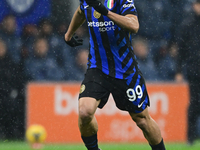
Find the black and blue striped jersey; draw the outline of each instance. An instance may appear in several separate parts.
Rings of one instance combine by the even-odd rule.
[[[88,26],[90,38],[90,42],[88,62],[88,68],[96,68],[100,69],[104,73],[115,78],[122,79],[128,79],[132,78],[136,71],[137,65],[136,59],[133,50],[131,43],[131,33],[123,29],[118,26],[111,20],[107,17],[102,15],[96,11],[93,7],[89,7],[85,1],[86,0],[80,0],[80,9],[84,12]],[[138,15],[134,4],[134,0],[102,0],[107,9],[120,15],[125,15],[129,14]]]

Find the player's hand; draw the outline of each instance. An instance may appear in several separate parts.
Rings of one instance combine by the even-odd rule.
[[[107,16],[108,12],[108,9],[98,0],[86,0],[86,3],[90,6],[94,8],[95,10],[103,15]]]
[[[79,38],[77,37],[79,36],[73,35],[70,41],[66,41],[65,39],[65,41],[69,46],[74,47],[78,46],[83,45],[83,40]]]

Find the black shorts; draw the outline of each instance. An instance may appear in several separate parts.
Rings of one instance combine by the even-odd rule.
[[[139,113],[143,111],[146,107],[150,105],[149,98],[146,87],[144,79],[140,71],[136,71],[136,72],[132,78],[128,80],[124,79],[119,79],[111,77],[103,73],[101,70],[97,69],[88,69],[85,75],[85,77],[81,85],[80,93],[79,94],[79,98],[86,97],[91,97],[101,101],[98,107],[102,109],[107,102],[109,96],[111,92],[117,107],[121,110],[127,111],[133,113]]]

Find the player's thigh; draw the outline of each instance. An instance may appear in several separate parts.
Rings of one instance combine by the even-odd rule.
[[[94,115],[95,112],[101,101],[102,100],[98,100],[98,102],[95,98],[89,97],[83,97],[79,99],[79,108],[78,106],[79,110],[79,114],[81,115],[88,116]]]
[[[149,114],[148,107],[147,108],[143,110],[143,111],[139,113],[135,113],[129,112],[130,115],[134,122],[135,121],[137,123],[142,123],[140,122],[144,123],[148,122],[151,118]]]
[[[85,77],[81,85],[81,87],[79,95],[79,99],[83,99],[87,101],[89,97],[90,98],[94,99],[98,102],[93,102],[98,105],[99,108],[103,108],[106,103],[107,103],[109,95],[110,95],[110,91],[109,89],[110,85],[107,83],[109,82],[106,77],[108,77],[107,76],[97,69],[91,69],[87,70]],[[86,107],[85,105],[84,105],[86,108],[90,107],[86,101]],[[80,102],[84,104],[85,104],[85,102]],[[83,106],[82,104],[81,106]]]

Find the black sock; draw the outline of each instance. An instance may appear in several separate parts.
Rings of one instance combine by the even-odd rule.
[[[162,141],[157,145],[150,145],[152,149],[153,150],[166,150],[165,147],[163,140],[162,138]]]
[[[98,150],[98,145],[97,134],[96,134],[94,135],[93,135],[89,137],[85,137],[81,136],[82,139],[84,143],[88,150]]]

